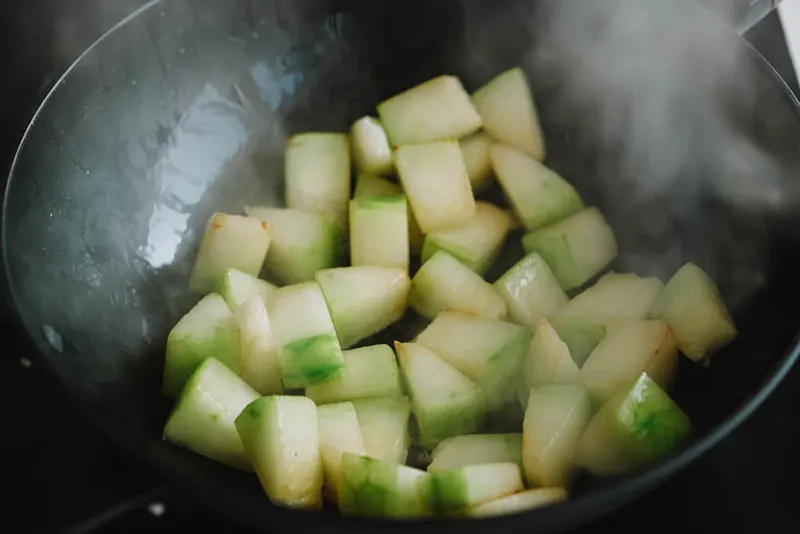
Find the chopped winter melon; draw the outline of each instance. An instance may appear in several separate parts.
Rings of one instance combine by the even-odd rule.
[[[481,464],[465,466],[458,469],[441,471],[430,473],[423,490],[427,498],[435,510],[441,512],[455,512],[522,491],[524,487],[519,466],[514,463],[485,463]]]
[[[317,405],[346,401],[355,399],[385,396],[393,396],[402,394],[398,369],[394,353],[388,345],[376,345],[344,351],[345,371],[343,377],[321,384],[306,387],[305,395],[315,401]]]
[[[279,353],[279,360],[284,386],[288,388],[301,388],[337,379],[343,376],[345,371],[343,354],[325,300],[318,284],[310,282],[284,287],[274,295],[269,305],[269,313]]]
[[[403,190],[399,185],[380,176],[362,172],[357,175],[356,184],[353,197],[357,198],[379,196],[393,196],[403,194]]]
[[[234,422],[239,413],[250,403],[258,398],[258,394],[229,369],[214,358],[207,358],[195,371],[185,386],[168,420],[163,432],[164,438],[172,442],[186,447],[199,454],[228,465],[242,469],[251,469],[250,464],[236,429]]]
[[[356,412],[352,403],[348,402],[329,404],[317,407],[318,419],[320,452],[323,469],[325,490],[332,497],[336,495],[338,490],[341,472],[342,457],[344,453],[352,453],[362,455],[366,453]]]
[[[236,311],[236,315],[240,333],[240,366],[239,375],[250,385],[262,395],[279,394],[283,392],[282,380],[278,356],[279,352],[271,329],[271,325],[265,304],[260,295],[256,294]]]
[[[565,488],[555,487],[553,488],[540,488],[528,490],[482,504],[472,508],[468,511],[468,515],[482,517],[506,515],[524,512],[543,507],[554,505],[565,500],[567,496]]]
[[[292,284],[313,280],[317,271],[340,265],[343,253],[341,235],[335,224],[315,213],[304,213],[296,210],[264,207],[245,207],[246,213],[268,223],[274,230],[272,243],[265,264],[266,268],[286,284]]]
[[[275,285],[251,275],[231,268],[225,270],[217,282],[217,292],[224,298],[233,313],[244,303],[256,295],[260,295],[264,302],[267,303],[272,293],[278,289]]]
[[[737,335],[737,330],[715,284],[705,272],[693,263],[687,263],[671,278],[656,301],[650,313],[652,317],[663,319],[670,324],[677,338],[680,351],[694,361],[708,362],[709,357],[732,341]]]
[[[408,217],[406,200],[403,195],[387,196],[363,197],[350,201],[350,233],[351,265],[356,266],[368,265],[400,268],[408,271],[410,254],[408,230]]]
[[[355,191],[354,198],[368,197],[373,196],[390,196],[403,194],[403,190],[400,186],[381,177],[361,173],[358,177]],[[411,252],[415,254],[419,253],[423,246],[424,236],[418,224],[410,207],[407,202],[408,228],[408,235],[410,248]]]
[[[343,514],[379,517],[401,517],[410,518],[430,515],[428,504],[424,499],[423,485],[429,475],[423,471],[389,462],[349,453],[345,453],[342,458],[341,481],[338,500],[339,508]]]
[[[656,383],[643,373],[635,383],[615,395],[592,419],[578,445],[577,454],[577,463],[594,474],[602,476],[624,473],[661,458],[674,450],[684,442],[690,433],[690,421],[685,414]]]
[[[411,282],[405,269],[371,266],[360,266],[325,270],[317,272],[316,279],[322,290],[342,347],[348,348],[399,320],[405,314]]]
[[[580,381],[597,401],[604,402],[613,396],[620,388],[632,382],[643,372],[647,372],[651,378],[665,388],[669,387],[677,371],[677,341],[669,325],[661,320],[636,320],[608,327],[606,335],[591,354],[582,367],[580,373]]]
[[[581,320],[598,325],[607,325],[623,321],[645,318],[659,294],[664,286],[662,282],[656,278],[645,278],[629,273],[609,273],[601,278],[598,282],[575,297],[555,315],[559,317]]]
[[[317,408],[311,400],[304,397],[286,396],[265,396],[254,401],[246,407],[236,419],[235,424],[244,447],[263,488],[272,502],[287,507],[319,509],[322,505],[323,471],[321,461]]]
[[[489,149],[494,140],[485,132],[478,132],[460,140],[460,145],[464,161],[472,186],[473,191],[477,194],[483,191],[490,185],[492,176],[492,167]]]
[[[489,203],[483,202],[476,202],[475,216],[468,222],[460,227],[430,232],[426,237],[422,252],[422,260],[424,264],[436,251],[443,250],[480,275],[485,275],[497,257],[502,248],[510,226],[510,219],[505,211]]]
[[[438,251],[428,261],[424,263],[412,280],[409,296],[409,305],[422,316],[432,319],[442,311],[449,310],[468,313],[491,319],[504,319],[507,313],[506,303],[500,293],[477,274],[444,251]]]
[[[428,468],[428,472],[433,472],[457,469],[467,466],[488,463],[513,463],[522,468],[522,433],[514,434],[474,434],[452,437],[441,442],[434,450],[431,455],[432,460]]]
[[[410,442],[409,432],[410,404],[408,397],[403,396],[381,397],[366,399],[359,399],[352,401],[357,413],[367,456],[380,460],[401,464],[405,463]]]
[[[527,404],[530,388],[552,383],[573,383],[577,381],[579,369],[572,358],[567,345],[561,339],[547,320],[542,320],[537,327],[523,364],[521,380],[523,385],[520,396],[523,401],[523,405]]]
[[[528,230],[535,230],[564,219],[584,208],[583,201],[573,186],[555,172],[518,149],[503,144],[495,144],[489,149],[494,172],[516,214]]]
[[[352,126],[350,135],[354,162],[356,167],[360,171],[382,175],[391,173],[393,168],[392,150],[385,131],[379,121],[373,117],[365,116],[355,122]]]
[[[472,101],[482,119],[484,128],[494,139],[522,150],[540,161],[544,160],[546,154],[545,143],[533,97],[524,72],[519,68],[513,68],[495,77],[472,95]]]
[[[272,236],[271,226],[255,218],[221,213],[215,213],[211,218],[202,241],[190,279],[188,288],[194,293],[205,294],[213,290],[218,279],[227,268],[234,268],[256,276],[260,272],[269,248]]]
[[[457,77],[444,75],[432,79],[387,100],[376,107],[387,134],[393,145],[430,142],[439,140],[460,138],[481,128],[481,120],[461,82]]]
[[[555,486],[564,487],[570,482],[575,466],[575,451],[579,441],[591,417],[592,409],[589,395],[581,386],[568,384],[551,384],[531,389],[523,426],[523,460],[526,478],[530,486]]]
[[[526,251],[539,253],[550,267],[564,290],[568,290],[582,285],[605,267],[616,258],[618,252],[616,240],[612,230],[598,209],[592,207],[581,211],[565,220],[528,234],[523,239],[523,245]]]
[[[423,233],[428,233],[435,230],[456,227],[466,223],[475,215],[475,200],[459,146],[458,141],[440,141],[424,144],[398,146],[396,150],[395,159],[400,179],[414,215]]]
[[[460,372],[427,348],[415,343],[396,343],[395,345],[402,376],[411,399],[412,410],[419,428],[422,447],[432,449],[444,439],[461,434],[477,432],[483,422],[485,409],[485,398],[480,388]]]
[[[321,215],[333,222],[342,230],[347,229],[347,206],[350,199],[350,149],[348,135],[339,133],[324,133],[313,132],[295,135],[288,140],[285,158],[286,207]]]
[[[532,336],[527,329],[510,323],[457,312],[441,312],[425,330],[418,335],[416,342],[430,349],[473,381],[483,390],[489,411],[499,411],[509,398],[513,396],[513,386]]]
[[[538,254],[533,253],[527,255],[495,282],[494,286],[507,302],[509,318],[514,322],[534,330],[541,319],[545,318],[558,310],[568,302],[568,298],[560,286],[558,281],[548,265]]]
[[[604,326],[596,325],[576,319],[566,318],[555,316],[549,319],[550,324],[555,330],[558,335],[568,347],[573,360],[580,368],[588,358],[591,353],[606,335],[606,329]]]
[[[210,357],[214,357],[234,371],[238,373],[240,358],[240,336],[236,319],[221,296],[212,293],[205,297],[176,324],[170,332],[167,341],[164,367],[163,388],[164,394],[171,397],[177,396],[186,382],[200,363]]]

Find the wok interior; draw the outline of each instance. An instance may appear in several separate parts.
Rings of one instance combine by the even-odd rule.
[[[7,192],[4,237],[9,278],[22,318],[44,358],[72,395],[123,439],[196,488],[257,515],[268,509],[255,480],[162,442],[160,432],[169,404],[159,395],[164,342],[171,326],[195,301],[185,290],[197,244],[213,211],[239,212],[244,204],[280,204],[284,142],[290,134],[311,130],[345,131],[353,120],[373,110],[380,100],[443,72],[460,75],[469,91],[508,67],[521,64],[528,73],[541,113],[549,150],[548,163],[576,186],[587,202],[601,207],[616,232],[622,252],[613,269],[668,278],[684,261],[696,261],[717,280],[742,334],[706,371],[683,361],[675,397],[692,418],[698,440],[737,409],[770,374],[791,346],[797,315],[791,297],[797,293],[797,192],[792,173],[800,167],[796,108],[782,86],[752,52],[694,8],[673,2],[656,17],[632,9],[651,3],[620,0],[550,4],[508,0],[493,2],[331,2],[167,0],[150,7],[91,49],[51,95],[26,136]],[[522,253],[511,244],[493,270],[500,273]],[[584,481],[578,489],[581,493],[611,482]]]

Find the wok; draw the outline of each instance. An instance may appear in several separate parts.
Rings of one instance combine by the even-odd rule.
[[[109,435],[215,509],[238,522],[267,530],[347,532],[401,531],[476,532],[485,530],[554,532],[577,526],[619,506],[664,480],[713,447],[757,408],[797,359],[798,280],[800,133],[798,102],[772,68],[736,34],[690,3],[621,0],[493,1],[322,2],[278,0],[158,0],[135,12],[86,51],[48,95],[23,138],[6,189],[2,234],[7,282],[21,323],[63,393]],[[674,397],[693,419],[693,441],[679,453],[642,472],[607,480],[580,479],[570,502],[526,514],[487,520],[443,520],[408,523],[342,518],[334,512],[306,513],[272,507],[251,475],[233,471],[163,441],[160,432],[171,404],[159,394],[164,343],[169,329],[194,303],[185,286],[205,223],[213,211],[239,212],[244,204],[279,204],[282,196],[282,152],[287,135],[306,130],[345,130],[353,119],[372,111],[379,100],[441,73],[459,74],[469,90],[514,64],[527,70],[540,110],[549,149],[548,164],[576,185],[588,203],[601,207],[616,232],[622,254],[611,268],[667,278],[685,261],[695,261],[717,281],[742,335],[705,370],[683,360]],[[513,262],[520,251],[512,246],[500,257],[498,269]]]

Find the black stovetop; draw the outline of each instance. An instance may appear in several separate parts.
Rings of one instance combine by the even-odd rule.
[[[2,479],[13,497],[4,499],[4,524],[17,526],[3,532],[169,532],[200,527],[234,533],[233,527],[206,512],[202,506],[168,487],[155,471],[122,453],[76,414],[43,373],[22,354],[12,350],[19,333],[3,317],[0,305],[0,335],[7,350],[0,353],[0,403],[5,415],[2,436]],[[741,428],[706,456],[665,486],[645,496],[627,508],[575,533],[579,534],[657,526],[676,532],[705,532],[793,534],[800,532],[800,510],[795,508],[795,482],[800,476],[800,436],[792,412],[800,403],[800,369],[795,369],[770,399]],[[12,61],[12,79],[3,82],[0,118],[4,125],[0,145],[6,166],[37,102],[73,52],[63,49],[60,63],[52,60],[52,49],[56,46],[52,24],[59,12],[85,4],[90,0],[41,0],[15,8],[16,14],[0,16],[0,20],[11,21],[11,29],[1,34],[16,55],[25,50],[24,61]],[[772,15],[749,33],[748,38],[768,58],[797,93],[797,83],[777,15]],[[74,18],[73,45],[86,44],[139,0],[117,0],[87,21]]]

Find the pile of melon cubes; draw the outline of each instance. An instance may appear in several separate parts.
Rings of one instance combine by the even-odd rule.
[[[358,119],[349,133],[302,133],[288,140],[285,158],[286,207],[247,206],[246,216],[216,213],[208,225],[190,281],[190,290],[205,297],[170,331],[166,352],[163,392],[178,399],[164,430],[165,438],[207,457],[257,475],[270,501],[286,507],[319,508],[327,499],[346,514],[395,517],[510,514],[562,501],[580,469],[598,476],[628,472],[666,456],[688,438],[690,421],[666,393],[676,374],[679,352],[700,363],[734,339],[737,331],[713,281],[697,266],[688,262],[667,283],[629,273],[602,273],[618,254],[614,233],[597,207],[586,206],[574,187],[544,163],[545,145],[531,91],[522,69],[506,71],[470,95],[456,76],[440,76],[380,103],[377,116]],[[526,255],[495,281],[484,279],[509,237],[520,226]],[[368,344],[374,335],[411,314],[425,319],[426,325],[413,339],[388,339],[390,344]],[[496,179],[511,209],[477,199]],[[409,449],[425,451],[426,465],[408,465]],[[495,434],[487,423],[500,417],[506,428]],[[410,278],[410,267],[417,256],[421,265]],[[356,175],[352,197],[351,165]]]

